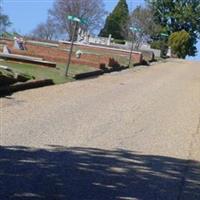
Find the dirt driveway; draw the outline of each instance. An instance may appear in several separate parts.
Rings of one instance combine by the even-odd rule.
[[[93,200],[111,200],[115,199],[132,200],[200,200],[200,140],[199,127],[200,105],[200,63],[178,60],[171,60],[166,63],[157,64],[150,67],[141,67],[107,75],[94,79],[76,82],[17,93],[9,97],[1,99],[0,114],[1,118],[0,131],[0,199],[34,199]]]

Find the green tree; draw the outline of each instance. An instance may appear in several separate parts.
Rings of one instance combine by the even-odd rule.
[[[169,46],[171,46],[173,53],[174,53],[180,58],[186,59],[185,58],[187,55],[187,51],[190,45],[190,34],[184,30],[181,31],[175,32],[170,35],[169,40]]]
[[[1,34],[6,31],[6,28],[11,25],[10,21],[8,16],[3,13],[1,5],[1,0],[0,1],[0,34]]]
[[[147,0],[147,1],[152,8],[154,15],[155,22],[163,27],[163,31],[167,32],[169,35],[175,32],[179,32],[183,30],[185,30],[190,35],[189,44],[186,54],[187,55],[191,56],[195,56],[196,52],[197,52],[196,45],[198,37],[200,37],[200,5],[199,0]]]
[[[129,19],[129,11],[128,6],[126,0],[119,0],[118,4],[117,5],[111,14],[107,17],[104,28],[101,30],[99,35],[103,37],[108,37],[110,33],[111,35],[112,33],[112,37],[116,39],[125,39],[126,35],[126,34],[123,33],[125,32],[124,29],[125,29]]]

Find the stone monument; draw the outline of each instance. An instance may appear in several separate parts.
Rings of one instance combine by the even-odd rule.
[[[172,55],[171,47],[168,48],[167,57],[171,57]]]
[[[10,54],[11,53],[6,44],[5,46],[4,44],[3,49],[3,53],[6,54]]]
[[[17,49],[21,50],[25,50],[24,43],[24,42],[23,38],[20,38],[14,37],[14,48]]]

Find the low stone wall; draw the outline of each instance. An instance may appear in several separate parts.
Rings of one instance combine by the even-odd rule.
[[[77,74],[73,77],[77,80],[80,80],[92,77],[96,77],[104,74],[103,70],[98,70],[96,71],[83,73]]]
[[[114,67],[108,68],[102,68],[99,70],[97,70],[92,72],[88,72],[77,74],[73,77],[77,80],[80,80],[88,78],[95,77],[102,75],[106,73],[117,72],[115,71],[120,71],[128,69],[128,67],[120,66],[118,67],[116,67],[112,68]]]

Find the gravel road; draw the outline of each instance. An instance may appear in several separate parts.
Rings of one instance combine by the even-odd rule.
[[[1,119],[0,132],[0,199],[32,199],[95,200],[110,200],[114,199],[133,200],[200,200],[200,79],[200,63],[172,59],[165,63],[156,64],[150,67],[141,67],[107,75],[98,78],[21,92],[16,93],[11,96],[1,99],[0,112]]]

